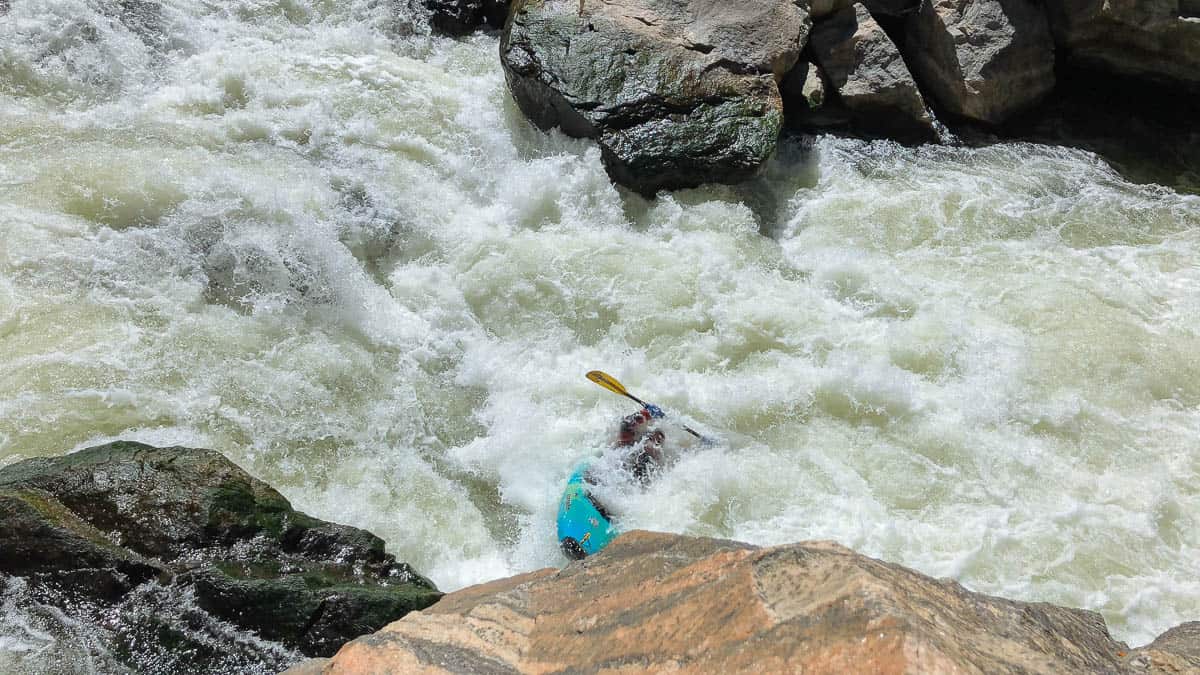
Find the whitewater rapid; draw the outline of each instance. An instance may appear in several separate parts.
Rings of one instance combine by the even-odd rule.
[[[1200,613],[1200,197],[1130,182],[1087,151],[1022,143],[921,148],[830,137],[788,139],[762,176],[741,186],[680,191],[648,201],[612,186],[594,144],[532,129],[506,92],[494,34],[456,40],[428,38],[407,8],[374,0],[167,0],[144,20],[120,22],[100,0],[15,0],[0,21],[0,465],[118,439],[219,449],[314,516],[368,528],[444,590],[563,562],[552,523],[562,484],[577,461],[602,451],[629,404],[582,377],[598,367],[721,443],[684,450],[651,488],[612,494],[627,526],[770,544],[822,538],[989,593],[1100,610],[1115,636],[1137,645]],[[0,650],[33,649],[9,627]]]

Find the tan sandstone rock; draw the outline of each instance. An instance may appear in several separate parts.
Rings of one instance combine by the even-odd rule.
[[[600,554],[560,570],[548,569],[457,591],[434,606],[348,644],[320,669],[324,673],[868,673],[1163,673],[1176,666],[1189,667],[1187,650],[1165,641],[1156,661],[1111,639],[1099,614],[1041,603],[1016,602],[970,592],[953,581],[933,579],[900,566],[868,558],[836,544],[820,542],[761,548],[735,542],[633,531],[619,538]]]
[[[1131,666],[1152,672],[1175,673],[1188,673],[1194,675],[1200,673],[1200,621],[1184,623],[1165,632],[1148,645],[1129,655],[1128,661]]]

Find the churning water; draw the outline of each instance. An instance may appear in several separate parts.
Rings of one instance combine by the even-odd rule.
[[[118,439],[217,448],[316,516],[370,529],[445,589],[563,562],[552,533],[557,497],[575,461],[602,450],[629,404],[582,377],[596,367],[723,442],[685,450],[650,488],[611,495],[627,526],[731,538],[762,544],[824,538],[990,593],[1099,610],[1117,637],[1138,644],[1200,611],[1200,199],[1157,186],[1131,184],[1090,152],[1029,144],[917,148],[828,137],[787,142],[762,177],[742,186],[679,191],[651,202],[612,187],[593,144],[530,128],[506,92],[493,34],[456,41],[423,37],[407,9],[379,0],[125,0],[13,0],[0,21],[0,464]],[[0,650],[45,649],[18,620],[10,616],[0,630]]]

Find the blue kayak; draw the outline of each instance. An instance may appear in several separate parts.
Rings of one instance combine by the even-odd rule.
[[[557,519],[557,532],[561,548],[568,558],[578,560],[602,550],[618,533],[602,505],[591,496],[590,491],[591,486],[585,478],[590,462],[584,462],[577,467],[569,479],[559,504]]]

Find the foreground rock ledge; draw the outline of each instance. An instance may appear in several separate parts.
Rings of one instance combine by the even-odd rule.
[[[900,566],[868,558],[836,544],[821,542],[761,548],[735,542],[633,531],[621,537],[601,554],[561,570],[547,569],[457,591],[425,611],[413,613],[378,632],[347,644],[330,660],[306,662],[290,673],[609,673],[660,672],[685,673],[1140,673],[1195,672],[1200,663],[1186,636],[1195,634],[1190,624],[1173,630],[1145,649],[1132,652],[1110,637],[1099,614],[1042,603],[1016,602],[970,592],[953,581],[933,579]]]

